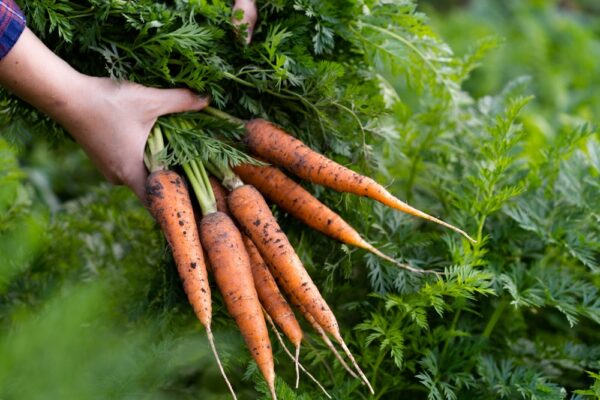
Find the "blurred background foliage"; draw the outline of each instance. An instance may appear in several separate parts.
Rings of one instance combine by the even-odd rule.
[[[383,97],[394,112],[377,122],[377,134],[369,137],[371,172],[384,182],[391,182],[392,191],[419,207],[458,223],[485,240],[472,248],[453,235],[359,199],[310,188],[385,251],[424,266],[449,266],[443,281],[403,273],[360,251],[352,250],[317,235],[285,215],[278,216],[340,320],[344,332],[381,399],[526,399],[600,398],[600,266],[600,140],[595,128],[600,110],[600,6],[596,0],[426,1],[418,3],[439,45],[447,42],[449,65],[461,65],[465,72],[445,79],[455,105],[435,101],[445,94],[409,82],[407,70],[417,82],[427,71],[413,71],[375,50],[364,53],[381,79]],[[200,328],[188,306],[164,240],[149,215],[126,189],[107,186],[75,143],[29,135],[24,127],[17,141],[0,139],[0,399],[87,399],[130,398],[158,399],[229,398]],[[265,389],[217,295],[214,320],[217,343],[240,398],[254,398]],[[357,382],[350,380],[316,340],[304,350],[303,361],[337,399],[368,398]],[[320,398],[319,392],[305,378],[295,393],[284,382],[293,382],[293,366],[275,345],[280,398]],[[406,39],[418,42],[407,27]]]

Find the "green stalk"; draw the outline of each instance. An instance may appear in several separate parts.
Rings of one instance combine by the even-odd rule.
[[[157,123],[153,128],[147,140],[146,147],[144,154],[144,162],[147,168],[151,173],[157,171],[167,169],[163,162],[161,162],[158,156],[164,149],[165,145],[161,128]]]
[[[504,310],[509,303],[508,299],[504,298],[498,305],[494,311],[487,324],[483,331],[482,336],[487,339],[489,338],[493,330]]]
[[[212,160],[208,160],[207,167],[216,177],[220,179],[222,184],[226,188],[230,191],[234,190],[244,185],[243,181],[242,181],[228,165],[220,163],[216,163]]]
[[[182,166],[191,184],[201,209],[203,215],[205,216],[217,212],[216,205],[216,201],[210,185],[206,185],[201,175],[198,175],[198,167],[195,160],[191,162],[182,165]]]
[[[203,111],[217,118],[228,121],[229,122],[236,125],[244,125],[245,122],[243,120],[236,117],[232,115],[212,107],[208,106],[203,109]]]
[[[198,158],[182,165],[184,171],[192,187],[204,216],[217,212],[216,204],[216,200],[202,162]],[[171,132],[166,128],[165,133],[168,139],[171,137]],[[161,135],[159,139],[164,148],[164,143]],[[181,120],[180,125],[181,126],[185,123]]]
[[[223,182],[224,176],[222,172],[222,171],[213,164],[212,160],[208,160],[205,164],[206,169],[213,175],[218,179]]]

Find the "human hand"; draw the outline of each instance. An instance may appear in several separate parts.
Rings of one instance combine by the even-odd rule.
[[[187,89],[157,89],[127,82],[118,82],[105,78],[97,78],[84,75],[75,70],[48,49],[29,29],[25,29],[12,49],[0,62],[0,84],[51,117],[64,127],[83,148],[99,169],[111,183],[128,185],[145,204],[144,183],[147,174],[143,161],[143,156],[146,140],[152,127],[159,116],[171,113],[202,109],[208,105],[208,98],[200,98]]]
[[[66,130],[75,138],[108,181],[115,184],[124,184],[131,188],[144,204],[145,202],[145,181],[148,174],[143,161],[144,150],[149,133],[159,116],[172,113],[201,110],[209,104],[208,98],[199,96],[186,89],[161,89],[151,88],[129,82],[119,82],[106,78],[84,77],[82,84],[85,88],[87,99],[75,108],[57,118]]]
[[[238,29],[242,29],[245,27],[246,32],[245,41],[248,45],[251,41],[258,15],[255,0],[235,0],[233,9],[232,22]],[[237,19],[236,16],[239,11],[243,12],[243,15],[241,19]]]

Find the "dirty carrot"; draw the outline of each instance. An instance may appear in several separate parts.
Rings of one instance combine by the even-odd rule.
[[[232,220],[225,214],[221,212],[215,212],[203,217],[200,228],[201,239],[210,260],[215,280],[221,292],[228,311],[235,320],[246,343],[261,372],[265,378],[271,390],[272,397],[276,398],[274,390],[274,362],[268,333],[256,291],[252,281],[249,259],[240,234]]]
[[[145,184],[145,190],[148,206],[151,213],[158,222],[170,246],[187,297],[198,319],[206,329],[208,340],[222,375],[234,399],[236,396],[223,368],[214,343],[214,339],[211,328],[211,319],[212,313],[210,289],[204,255],[199,238],[192,205],[187,188],[183,180],[176,172],[169,170],[159,161],[157,156],[164,147],[161,129],[157,125],[148,139],[147,151],[144,156],[145,163],[150,172]]]
[[[284,289],[291,296],[295,296],[298,300],[315,319],[324,330],[335,338],[342,347],[369,388],[372,393],[374,393],[368,381],[358,366],[341,336],[337,320],[305,269],[302,263],[259,192],[252,185],[244,185],[234,189],[228,197],[228,204],[232,213],[245,232],[252,240]]]
[[[252,185],[270,200],[289,213],[312,228],[346,244],[364,249],[396,265],[414,272],[437,272],[418,269],[397,261],[383,253],[361,237],[357,231],[336,213],[321,202],[299,184],[284,174],[279,168],[272,166],[264,166],[249,164],[242,164],[233,167],[234,172],[246,183]]]
[[[371,198],[380,202],[387,206],[398,210],[439,224],[459,233],[472,242],[477,242],[461,229],[423,212],[399,200],[371,178],[359,174],[333,161],[311,149],[299,140],[295,138],[273,124],[262,119],[254,119],[245,123],[246,133],[245,142],[253,153],[277,165],[284,167],[296,175],[311,182],[331,188],[337,191],[350,193]]]
[[[299,360],[300,348],[303,337],[303,332],[291,308],[281,293],[265,262],[249,236],[243,235],[243,240],[250,259],[254,284],[257,290],[260,301],[264,308],[292,343],[295,348],[296,381],[298,382],[299,374]]]
[[[242,239],[250,259],[250,263],[255,287],[257,291],[259,299],[263,307],[281,329],[295,347],[296,382],[298,382],[299,374],[299,357],[300,347],[303,337],[302,330],[291,308],[279,290],[277,285],[266,264],[250,238],[242,233]],[[208,177],[215,197],[218,210],[229,215],[229,210],[226,201],[227,191],[214,177]]]
[[[206,172],[201,161],[192,161],[182,166],[193,188],[201,208],[203,216],[200,225],[200,238],[203,246],[207,253],[215,279],[229,313],[234,318],[249,349],[268,385],[272,398],[276,400],[274,363],[270,341],[266,324],[258,297],[253,281],[249,257],[247,253],[240,233],[235,224],[228,215],[217,210],[216,201]]]

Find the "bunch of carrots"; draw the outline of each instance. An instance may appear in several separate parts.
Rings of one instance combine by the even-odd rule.
[[[196,208],[182,176],[168,168],[164,160],[165,140],[173,133],[155,126],[148,140],[145,161],[150,174],[145,185],[149,209],[163,231],[170,246],[186,293],[196,315],[206,330],[209,342],[224,378],[234,399],[235,393],[221,365],[211,330],[211,293],[208,274],[210,270],[229,312],[236,322],[251,354],[268,385],[272,398],[276,399],[274,363],[267,325],[271,326],[288,355],[293,358],[296,366],[296,388],[301,368],[327,394],[325,390],[299,362],[300,346],[305,337],[290,302],[320,336],[349,374],[358,379],[373,393],[373,389],[343,339],[336,318],[304,267],[300,259],[272,213],[263,196],[311,227],[346,244],[362,248],[411,271],[428,272],[400,263],[376,249],[345,221],[277,167],[282,167],[302,179],[340,191],[371,198],[393,208],[438,223],[456,231],[473,241],[465,232],[403,203],[373,180],[344,167],[314,151],[278,127],[262,119],[255,119],[244,123],[246,148],[263,163],[231,166],[197,158],[181,165],[201,211]],[[239,123],[244,121],[209,107],[208,112],[215,116]],[[276,328],[280,329],[296,349],[294,355],[288,350]],[[350,361],[348,365],[331,340],[336,341]],[[187,121],[180,121],[182,129],[194,129]]]

